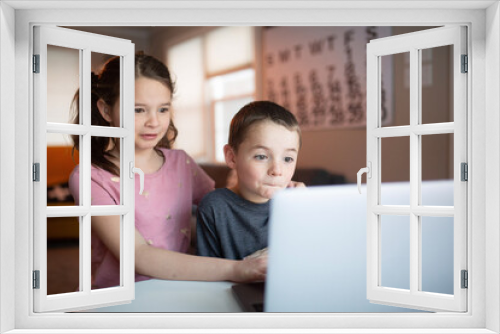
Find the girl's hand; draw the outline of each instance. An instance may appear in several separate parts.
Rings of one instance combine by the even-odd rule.
[[[265,247],[265,248],[258,250],[251,254],[244,258],[255,258],[264,255],[268,256],[268,247]]]
[[[234,269],[234,282],[245,282],[264,281],[266,277],[268,257],[267,252],[263,252],[262,254],[253,256],[253,254],[247,257],[242,260],[236,262]]]
[[[290,182],[287,186],[287,188],[299,188],[306,187],[304,183],[303,182],[291,181]]]

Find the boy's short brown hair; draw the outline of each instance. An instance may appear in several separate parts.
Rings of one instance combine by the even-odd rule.
[[[282,106],[270,101],[254,101],[241,108],[231,121],[228,142],[229,146],[236,152],[238,150],[239,146],[244,140],[249,129],[255,123],[265,121],[270,121],[276,124],[281,125],[291,131],[296,131],[299,136],[299,148],[301,145],[301,131],[297,120],[293,114]]]

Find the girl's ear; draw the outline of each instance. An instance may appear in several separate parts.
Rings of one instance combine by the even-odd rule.
[[[97,106],[101,115],[107,122],[111,123],[112,119],[111,118],[111,109],[106,102],[105,102],[101,99],[100,98],[97,102]]]
[[[224,147],[224,151],[225,159],[226,163],[229,168],[234,169],[236,168],[236,154],[233,149],[229,144],[226,144]]]

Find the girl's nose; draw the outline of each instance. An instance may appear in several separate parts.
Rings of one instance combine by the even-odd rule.
[[[147,120],[146,125],[151,126],[157,126],[158,124],[158,117],[156,113],[157,112],[150,112],[149,114],[148,112],[148,116]]]

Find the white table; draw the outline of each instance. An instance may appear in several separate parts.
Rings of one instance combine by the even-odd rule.
[[[233,296],[231,286],[235,283],[227,282],[176,281],[170,281],[153,279],[135,283],[135,300],[128,304],[100,308],[84,311],[87,312],[144,312],[150,313],[159,312],[241,312],[242,310]]]

